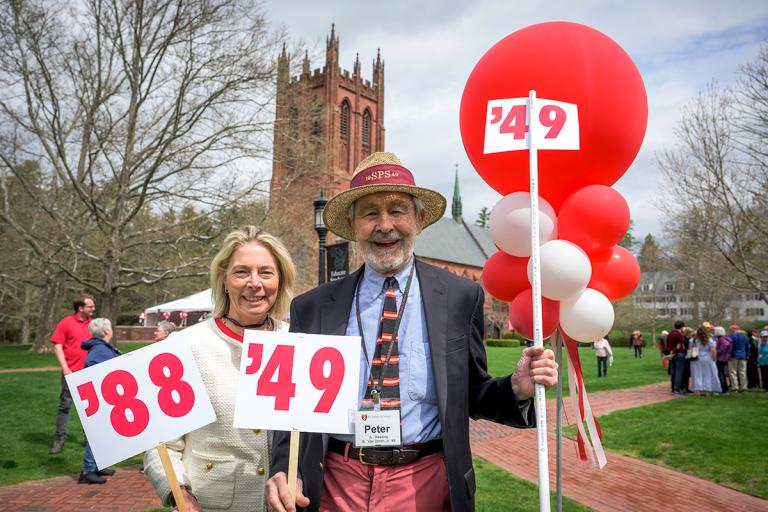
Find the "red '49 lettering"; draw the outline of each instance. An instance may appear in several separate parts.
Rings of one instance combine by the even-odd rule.
[[[261,396],[273,396],[275,400],[275,410],[288,411],[290,407],[290,401],[296,394],[296,385],[293,381],[294,345],[277,345],[263,369],[257,380],[256,395]],[[345,367],[342,353],[332,347],[323,347],[314,354],[311,360],[309,370],[310,381],[315,388],[323,392],[313,412],[327,413],[331,410],[343,382]],[[254,374],[258,372],[262,365],[264,345],[256,343],[251,343],[248,349],[248,357],[252,360],[245,370],[245,374]],[[326,362],[329,363],[328,375],[325,374]]]

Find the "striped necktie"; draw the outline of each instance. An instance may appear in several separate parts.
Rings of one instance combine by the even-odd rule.
[[[376,395],[378,395],[382,409],[398,409],[400,405],[398,340],[396,332],[398,315],[395,289],[397,282],[394,277],[389,277],[384,281],[385,293],[384,305],[379,328],[379,335],[376,340],[376,346],[371,367],[371,374],[365,396],[364,405],[371,406],[376,402]]]

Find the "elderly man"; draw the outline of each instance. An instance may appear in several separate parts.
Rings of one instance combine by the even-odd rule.
[[[84,368],[87,352],[81,348],[81,343],[90,338],[89,325],[95,311],[95,302],[92,296],[87,294],[81,294],[75,298],[72,304],[75,313],[60,320],[49,340],[53,343],[54,352],[61,369],[61,387],[54,440],[50,453],[57,454],[62,451],[67,434],[69,413],[72,403],[72,398],[64,376]]]
[[[397,510],[401,512],[421,510],[469,511],[474,509],[475,480],[469,442],[469,417],[482,418],[517,427],[531,427],[535,425],[532,400],[535,382],[550,387],[558,380],[552,352],[539,347],[525,349],[513,375],[493,379],[488,373],[483,342],[483,290],[475,283],[414,259],[414,241],[423,229],[443,217],[446,200],[436,192],[416,186],[412,175],[393,153],[374,153],[359,164],[348,189],[329,200],[323,215],[328,228],[341,237],[357,242],[365,264],[350,276],[319,287],[295,299],[291,307],[291,332],[362,336],[359,401],[356,429],[363,440],[356,447],[354,435],[302,434],[299,459],[299,490],[295,504],[313,511]],[[276,432],[270,480],[266,484],[267,504],[274,511],[291,511],[296,509],[287,487],[288,433]],[[396,425],[386,442],[364,438],[365,426]]]

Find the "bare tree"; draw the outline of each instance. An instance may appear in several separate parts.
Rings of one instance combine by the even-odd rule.
[[[768,215],[765,195],[768,190],[768,168],[766,158],[766,122],[768,115],[768,51],[764,47],[756,61],[743,68],[740,82],[730,89],[724,89],[712,84],[686,107],[676,130],[678,145],[661,153],[657,159],[668,184],[664,205],[672,238],[678,242],[677,261],[681,270],[718,286],[757,293],[768,303],[768,227],[765,222]]]
[[[64,274],[73,287],[97,292],[102,316],[116,317],[120,290],[169,278],[204,274],[215,229],[200,229],[215,212],[266,191],[266,182],[252,168],[256,160],[270,156],[277,52],[284,36],[271,32],[256,1],[226,0],[86,1],[74,3],[17,1],[3,2],[0,15],[0,179],[16,178],[54,229],[43,233],[26,227],[11,204],[0,212],[0,220],[12,228],[52,275]],[[38,162],[48,188],[60,191],[55,197],[37,192],[17,169],[24,160]],[[153,214],[173,212],[172,224],[149,222]],[[168,257],[158,260],[156,248]]]

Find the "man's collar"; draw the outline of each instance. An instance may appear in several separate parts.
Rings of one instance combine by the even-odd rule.
[[[366,262],[364,265],[365,268],[363,276],[364,283],[376,290],[383,290],[383,284],[387,276],[385,276],[377,272]],[[415,258],[412,254],[406,263],[394,276],[396,279],[398,284],[398,288],[402,291],[408,278],[408,276],[415,261]]]

